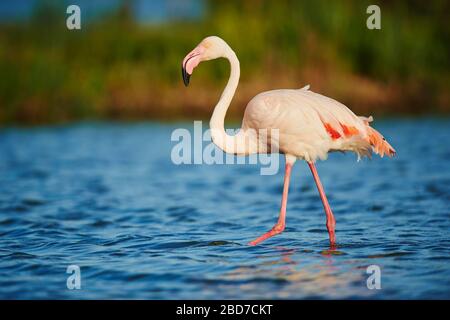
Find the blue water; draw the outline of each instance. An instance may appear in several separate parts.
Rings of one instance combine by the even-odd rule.
[[[450,120],[420,120],[393,119],[375,122],[375,127],[382,131],[399,153],[395,159],[374,158],[356,163],[354,155],[332,154],[328,161],[318,163],[318,170],[337,220],[337,250],[329,250],[324,211],[306,163],[298,162],[294,167],[287,214],[287,227],[284,233],[256,247],[250,247],[245,244],[270,228],[277,219],[283,175],[261,176],[259,165],[174,165],[171,161],[171,131],[178,126],[192,129],[192,123],[165,125],[152,123],[132,124],[84,124],[50,127],[1,129],[0,135],[0,299],[36,299],[47,298],[70,299],[113,298],[138,299],[307,298],[367,298],[371,299],[450,298]],[[66,285],[68,265],[79,265],[81,272],[81,290],[69,290]],[[366,267],[377,264],[381,271],[381,289],[368,290]]]

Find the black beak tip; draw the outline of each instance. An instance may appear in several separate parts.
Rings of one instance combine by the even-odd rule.
[[[183,66],[182,67],[182,75],[183,81],[186,87],[189,85],[190,75],[190,73],[189,75]]]

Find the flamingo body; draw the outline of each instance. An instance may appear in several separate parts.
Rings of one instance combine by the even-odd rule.
[[[239,61],[233,50],[221,38],[213,36],[206,38],[184,58],[182,65],[182,74],[185,85],[189,84],[190,75],[200,62],[223,57],[229,60],[231,67],[230,78],[214,110],[210,123],[212,141],[225,152],[244,155],[273,152],[275,143],[277,152],[285,154],[286,160],[285,176],[279,220],[270,231],[250,242],[251,246],[257,244],[283,231],[285,227],[285,221],[289,184],[292,166],[297,159],[305,160],[309,165],[323,204],[326,215],[326,224],[329,234],[330,245],[335,246],[335,220],[314,164],[318,159],[325,160],[330,152],[337,151],[357,153],[359,159],[363,156],[371,156],[372,151],[383,157],[386,153],[389,157],[395,155],[395,150],[380,133],[368,124],[374,119],[355,115],[352,111],[343,104],[333,99],[309,90],[309,85],[299,89],[282,89],[263,92],[257,95],[247,104],[240,131],[234,136],[227,135],[224,128],[224,118],[238,84],[240,74]],[[267,136],[263,139],[253,133],[265,130]],[[276,140],[273,133],[277,131]]]
[[[261,93],[254,97],[248,104],[245,111],[242,126],[243,130],[254,129],[279,129],[279,149],[282,153],[291,155],[309,162],[314,162],[318,159],[325,160],[329,152],[336,151],[352,151],[361,156],[370,156],[372,149],[382,155],[395,153],[394,149],[386,142],[379,148],[371,144],[371,137],[378,134],[368,125],[372,118],[359,117],[343,104],[335,100],[309,90],[309,85],[301,89],[286,89],[274,90]],[[380,139],[384,141],[382,135]]]

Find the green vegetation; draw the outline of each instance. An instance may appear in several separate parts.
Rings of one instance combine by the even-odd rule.
[[[450,109],[449,82],[450,32],[448,24],[449,2],[444,0],[431,3],[420,1],[397,2],[381,1],[382,30],[370,30],[366,29],[366,8],[372,1],[262,1],[208,1],[204,18],[199,21],[174,21],[157,25],[141,25],[133,21],[125,4],[118,12],[91,22],[83,22],[82,31],[68,31],[65,26],[65,8],[39,7],[32,20],[19,25],[0,25],[0,124],[17,123],[47,123],[92,118],[123,119],[148,119],[207,118],[228,77],[228,66],[225,61],[208,63],[195,70],[189,90],[182,85],[180,70],[181,59],[203,38],[209,35],[218,35],[224,38],[236,52],[241,62],[241,83],[230,112],[230,118],[240,118],[247,101],[258,92],[275,88],[298,88],[311,83],[311,89],[342,101],[358,114],[448,113]]]

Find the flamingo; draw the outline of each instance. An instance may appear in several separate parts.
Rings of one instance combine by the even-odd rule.
[[[210,120],[211,138],[214,144],[225,152],[240,155],[248,155],[258,153],[270,153],[273,148],[267,141],[254,134],[254,130],[278,130],[277,150],[285,156],[285,171],[280,213],[277,222],[270,230],[249,243],[249,245],[256,245],[267,239],[280,233],[285,229],[286,211],[291,170],[297,159],[306,161],[310,169],[322,201],[326,217],[326,226],[328,231],[330,246],[334,247],[336,243],[335,230],[335,219],[316,169],[315,163],[318,159],[325,160],[329,152],[339,151],[343,152],[350,151],[356,153],[359,159],[364,156],[370,157],[373,152],[381,156],[394,156],[396,152],[381,134],[369,125],[373,120],[372,116],[368,117],[357,116],[345,105],[333,99],[310,90],[308,85],[299,89],[281,89],[262,92],[250,100],[246,107],[240,130],[234,135],[226,134],[224,126],[225,116],[238,85],[240,74],[239,61],[235,53],[224,40],[216,36],[209,36],[202,40],[182,61],[182,75],[185,86],[188,86],[193,70],[203,61],[224,58],[230,62],[231,70],[228,82],[213,112]]]

